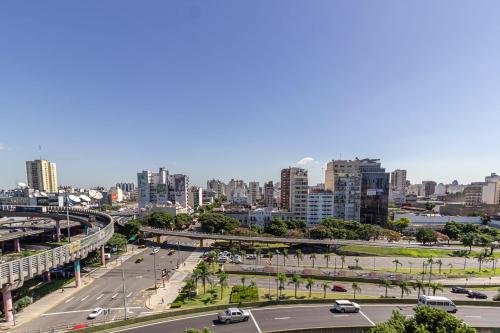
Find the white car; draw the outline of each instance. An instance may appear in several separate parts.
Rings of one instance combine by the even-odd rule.
[[[251,260],[256,260],[257,258],[255,254],[248,254],[246,257],[246,259]]]
[[[104,309],[99,307],[95,308],[88,316],[88,319],[94,319],[96,318],[104,312]]]
[[[151,252],[151,254],[155,254],[159,252],[160,248],[156,247],[154,247]]]
[[[356,313],[360,311],[360,305],[356,303],[346,300],[338,300],[334,303],[333,307],[333,311],[338,312],[344,313],[347,312],[354,312]]]

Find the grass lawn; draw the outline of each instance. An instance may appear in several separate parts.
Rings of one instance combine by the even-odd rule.
[[[477,276],[486,277],[495,275],[500,274],[500,269],[497,269],[495,274],[492,269],[482,268],[480,273],[478,269],[468,268],[464,270],[463,268],[452,268],[450,274],[450,269],[443,266],[441,273],[441,275],[445,277],[449,275],[452,276],[461,275],[466,276],[464,275],[469,275],[472,277],[479,277]],[[411,271],[412,274],[422,274],[422,267],[413,267]],[[410,268],[399,267],[397,273],[410,273]],[[391,272],[395,272],[395,268],[376,268],[377,271]],[[433,267],[433,275],[438,275],[439,271],[437,267]],[[426,271],[426,275],[428,275],[428,268]]]
[[[245,242],[244,241],[245,246],[242,246],[242,249],[249,251],[253,249],[258,249],[256,248],[264,249],[268,248],[270,249],[283,248],[287,248],[290,246],[289,245],[282,243],[264,243],[254,242],[254,246],[251,246]],[[238,249],[238,242],[233,242],[231,246],[229,241],[223,241],[217,240],[219,241],[215,241],[212,245],[214,247],[219,247],[228,248],[232,247]]]
[[[362,255],[383,256],[401,256],[422,258],[439,257],[448,257],[452,255],[453,251],[449,250],[439,249],[420,249],[408,248],[386,247],[375,246],[357,245],[346,245],[341,247],[341,250]]]

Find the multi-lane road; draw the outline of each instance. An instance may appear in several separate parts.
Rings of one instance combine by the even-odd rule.
[[[135,328],[115,330],[127,333],[157,333],[161,332],[182,333],[187,328],[200,328],[207,327],[218,333],[232,332],[245,333],[257,333],[273,331],[284,331],[294,329],[321,327],[353,327],[357,326],[364,327],[369,327],[389,319],[393,310],[400,311],[403,315],[413,316],[413,305],[362,305],[362,309],[359,313],[345,314],[336,314],[331,311],[331,305],[304,305],[302,306],[289,306],[251,309],[251,319],[247,322],[225,325],[217,322],[215,312],[168,320],[152,324],[146,324]],[[461,306],[456,316],[462,319],[467,323],[475,327],[500,327],[500,319],[498,315],[498,308],[492,307],[483,307]]]
[[[130,257],[125,256],[116,260],[124,260],[121,265],[113,269],[100,268],[89,274],[93,282],[46,312],[41,317],[21,326],[16,332],[25,332],[38,329],[56,327],[63,325],[86,323],[88,314],[96,307],[110,309],[109,314],[100,316],[99,320],[106,319],[110,320],[124,317],[124,294],[126,299],[128,311],[130,316],[146,315],[149,311],[145,306],[149,296],[154,292],[154,272],[153,268],[155,259],[150,248],[145,248],[142,252]],[[182,243],[186,243],[186,239],[180,240],[181,250],[172,255],[168,255],[168,249],[162,248],[156,255],[156,274],[159,287],[161,280],[161,272],[164,268],[168,271],[175,269],[178,260],[181,262],[186,260],[193,251],[188,248],[183,248]],[[125,295],[123,291],[122,270],[125,278]],[[144,258],[142,262],[136,264],[136,259],[140,257]],[[177,240],[169,239],[172,243],[177,245]],[[85,274],[84,281],[89,280]]]

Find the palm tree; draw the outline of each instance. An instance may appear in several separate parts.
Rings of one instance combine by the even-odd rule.
[[[301,250],[299,249],[298,248],[295,254],[296,259],[297,257],[297,263],[299,267],[300,265],[300,260],[303,259],[303,255]]]
[[[412,262],[408,262],[409,268],[409,274],[413,273],[412,272],[412,267],[414,263]]]
[[[283,249],[283,266],[286,266],[286,259],[288,259],[288,249]]]
[[[202,262],[198,267],[199,270],[198,277],[202,280],[203,290],[204,295],[206,292],[206,283],[209,278],[211,275],[210,269],[206,263],[207,262]]]
[[[391,281],[389,280],[383,280],[381,284],[378,286],[386,288],[385,289],[385,298],[388,298],[388,289],[393,287],[393,285]]]
[[[398,268],[398,266],[402,266],[402,263],[397,259],[395,259],[391,262],[395,264],[395,272],[397,272]]]
[[[397,285],[400,287],[401,291],[401,298],[402,300],[405,293],[408,295],[412,292],[411,291],[408,282],[404,281],[399,281]]]
[[[297,298],[297,290],[300,286],[302,282],[301,276],[297,274],[295,274],[291,277],[290,282],[291,283],[293,283],[294,287],[294,297]]]
[[[258,248],[255,251],[256,257],[257,255],[257,261],[256,259],[257,264],[260,264],[260,256],[262,252],[262,249]]]
[[[345,255],[342,255],[341,258],[342,266],[341,264],[341,269],[343,269],[344,268],[345,260],[346,262]]]
[[[222,301],[223,297],[223,294],[224,288],[228,286],[227,278],[228,276],[226,272],[220,272],[218,275],[219,282],[221,290],[221,294],[220,298]]]
[[[185,288],[187,289],[188,293],[187,297],[190,298],[190,292],[196,288],[196,283],[194,279],[192,278],[191,278],[186,281]]]
[[[245,262],[246,254],[247,254],[245,250],[241,250],[240,253],[242,259],[243,265]]]
[[[241,280],[242,286],[245,287],[246,277],[244,276],[242,276],[240,280]]]
[[[452,263],[448,263],[447,265],[449,268],[449,274],[451,274],[452,273],[453,265]]]
[[[325,255],[324,253],[324,258],[326,261],[326,266],[328,269],[329,265],[329,259],[331,255],[330,253],[326,253]]]
[[[280,273],[278,274],[279,290],[279,298],[281,298],[282,294],[283,289],[284,290],[287,277],[286,276],[284,273]]]
[[[361,288],[359,286],[356,282],[353,282],[352,285],[354,299],[356,298],[356,294],[357,292],[361,292]]]
[[[322,285],[324,293],[324,298],[326,298],[326,293],[329,288],[330,288],[330,284],[327,282],[323,282]]]
[[[438,274],[441,275],[442,267],[443,263],[441,259],[436,260],[435,262],[438,266]]]
[[[444,289],[443,290],[443,285],[441,283],[437,282],[431,282],[433,283],[429,283],[431,284],[429,285],[433,292],[433,296],[435,296],[436,291],[438,290],[442,292]]]
[[[315,262],[316,256],[314,253],[309,256],[309,257],[312,261],[312,266],[315,267]]]
[[[487,256],[485,251],[487,251],[488,250],[483,250],[475,256],[478,261],[479,265],[479,272],[481,272],[481,269],[483,261],[485,261],[485,260]]]
[[[423,291],[424,291],[426,286],[426,283],[422,280],[416,280],[416,282],[412,284],[414,289],[418,289],[418,294],[417,298],[419,298],[422,290]]]
[[[314,285],[314,279],[310,278],[309,277],[306,281],[306,287],[309,291],[309,298],[311,298],[312,294],[312,288]]]
[[[268,251],[266,255],[267,258],[269,258],[271,263],[272,263],[273,253],[272,251]]]

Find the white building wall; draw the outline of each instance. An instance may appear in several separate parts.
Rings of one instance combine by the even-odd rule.
[[[307,227],[313,227],[317,225],[325,219],[334,215],[334,196],[332,192],[312,192],[308,194],[307,201]]]

